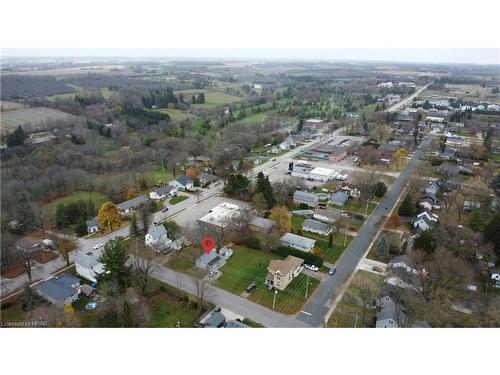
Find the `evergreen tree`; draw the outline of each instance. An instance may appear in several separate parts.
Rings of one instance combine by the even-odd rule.
[[[75,233],[81,236],[87,234],[87,226],[86,221],[84,218],[80,218],[77,223],[75,227]]]
[[[8,147],[23,145],[26,139],[26,134],[21,126],[19,125],[12,133],[7,136],[6,141]]]
[[[136,237],[139,235],[140,231],[138,224],[137,217],[135,213],[134,213],[132,217],[129,229],[129,233],[131,237]]]
[[[250,183],[249,179],[241,174],[233,174],[229,176],[229,177],[225,187],[224,188],[224,193],[234,196],[245,196],[248,192],[249,187]]]
[[[404,199],[398,211],[399,215],[408,217],[413,216],[414,212],[414,209],[411,194],[407,194]]]
[[[471,213],[470,217],[469,218],[469,226],[474,230],[479,231],[483,229],[484,225],[481,215],[481,213],[480,209],[474,209]]]
[[[373,185],[373,191],[375,196],[378,197],[383,197],[387,190],[387,186],[381,180]]]
[[[261,193],[266,201],[267,205],[267,208],[270,209],[276,205],[276,200],[273,193],[272,186],[269,180],[268,176],[266,176],[261,172],[257,175],[256,192],[257,193]]]
[[[128,254],[121,237],[109,241],[105,244],[103,252],[98,261],[103,264],[104,271],[98,277],[99,281],[104,281],[113,280],[117,282],[123,290],[130,285],[132,273],[130,267],[126,265],[128,258]]]
[[[66,224],[66,210],[64,204],[61,203],[57,205],[56,210],[55,216],[56,226],[59,229],[63,228]]]
[[[497,256],[500,257],[500,214],[497,213],[489,222],[484,229],[484,236],[485,240],[492,243],[495,249]]]
[[[149,230],[152,219],[150,213],[145,206],[141,210],[141,223],[143,231],[146,234],[148,231]]]
[[[376,254],[379,259],[385,259],[388,255],[389,246],[387,238],[384,233],[382,234],[377,242],[376,249]]]
[[[330,233],[329,237],[328,246],[331,247],[332,247],[333,243],[333,233]]]
[[[436,247],[432,234],[430,231],[423,231],[419,236],[415,238],[413,245],[414,248],[420,249],[424,251],[428,254],[429,254],[433,253]]]

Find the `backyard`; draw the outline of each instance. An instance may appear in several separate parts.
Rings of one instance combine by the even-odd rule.
[[[195,266],[195,261],[201,254],[199,249],[193,246],[189,246],[181,250],[180,252],[172,253],[167,261],[166,266],[171,269],[178,272],[185,273],[197,278],[202,278],[206,273],[204,270],[200,269]]]
[[[45,205],[43,207],[43,212],[51,217],[54,216],[58,205],[61,204],[65,205],[76,202],[80,200],[86,201],[92,200],[97,210],[106,200],[106,198],[103,194],[96,192],[76,192],[69,195],[53,200]]]

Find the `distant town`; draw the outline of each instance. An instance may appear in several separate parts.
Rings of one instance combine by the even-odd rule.
[[[243,61],[103,58],[94,60],[73,58],[31,59],[2,57],[1,69],[1,327],[165,327],[256,328],[260,327],[385,328],[500,327],[500,73],[499,66],[355,62]]]

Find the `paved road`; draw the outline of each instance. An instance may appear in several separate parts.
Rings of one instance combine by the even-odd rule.
[[[430,143],[432,138],[423,141],[419,149],[415,152],[413,157],[406,167],[401,173],[368,220],[365,223],[345,251],[337,263],[337,271],[335,275],[331,276],[324,282],[319,285],[311,299],[306,304],[303,309],[308,315],[304,313],[298,315],[297,319],[313,327],[321,327],[324,323],[324,318],[336,296],[336,292],[348,279],[354,271],[366,252],[370,244],[378,231],[377,224],[381,218],[387,214],[395,204],[419,162],[419,158],[423,155],[423,151],[427,148]]]
[[[386,112],[395,112],[405,106],[411,105],[412,102],[414,98],[421,94],[426,88],[434,82],[431,82],[418,90],[413,94],[407,97],[400,101],[400,102],[396,103],[387,109]]]

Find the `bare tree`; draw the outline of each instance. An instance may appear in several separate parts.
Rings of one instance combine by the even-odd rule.
[[[210,284],[208,282],[204,280],[199,280],[197,278],[194,282],[196,290],[197,305],[197,309],[198,315],[201,314],[203,308],[203,304],[206,296],[210,288]]]
[[[140,291],[141,295],[146,295],[151,275],[155,271],[159,268],[159,266],[156,254],[150,249],[141,243],[139,246],[139,241],[136,239],[131,252],[131,256],[132,268],[138,284]]]
[[[356,173],[355,177],[356,185],[360,193],[360,199],[366,203],[365,212],[366,216],[368,212],[369,203],[375,194],[374,186],[380,179],[380,173],[373,170],[368,170],[370,171]]]

